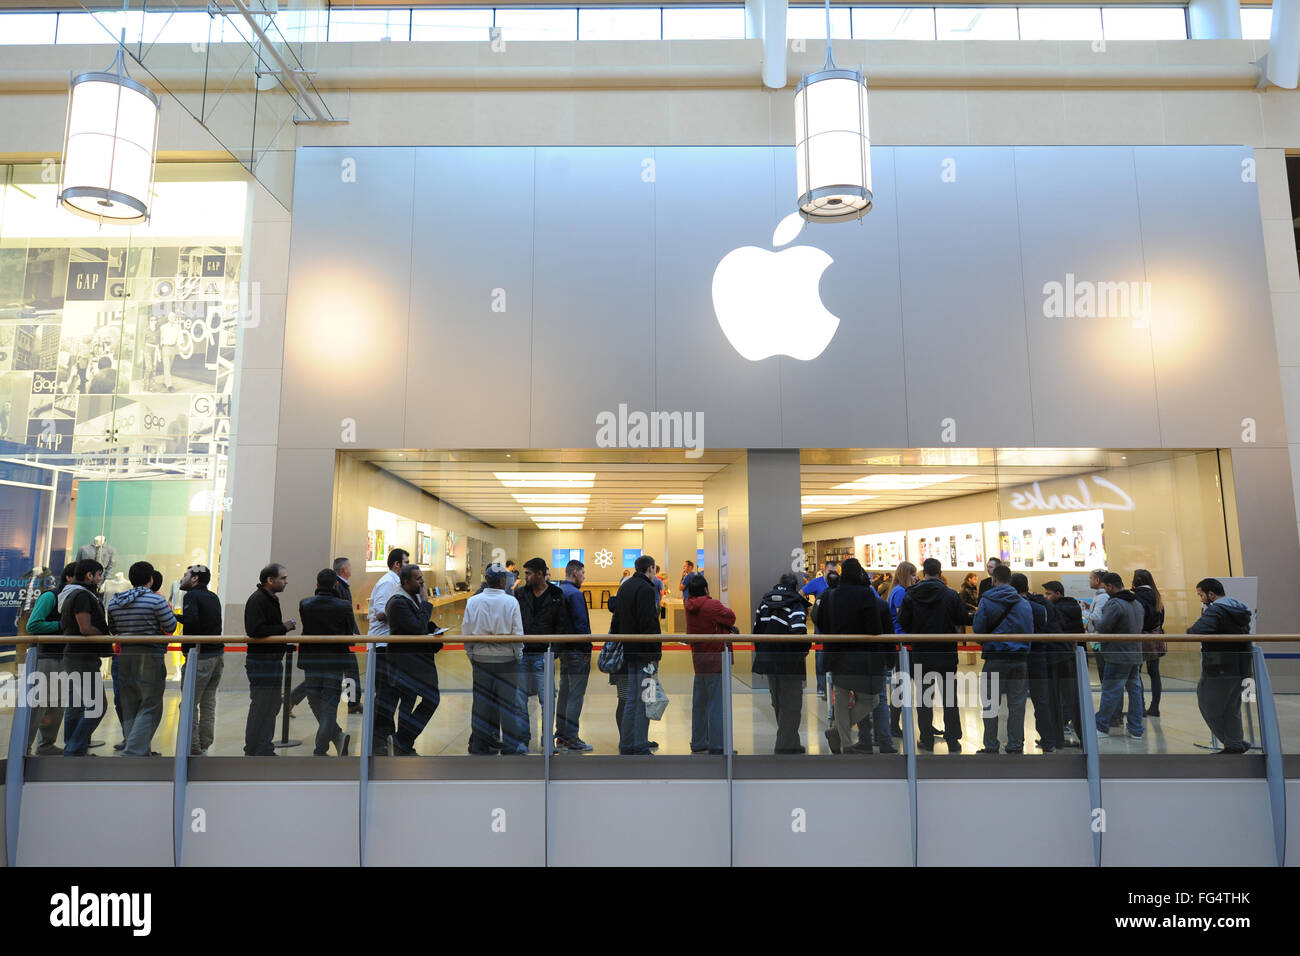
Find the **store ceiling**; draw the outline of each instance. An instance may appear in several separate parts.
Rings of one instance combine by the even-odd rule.
[[[563,519],[560,512],[550,510],[531,516],[524,508],[557,508],[577,514],[582,507],[582,529],[608,529],[643,520],[641,510],[665,506],[654,501],[661,495],[702,495],[704,481],[741,457],[741,450],[706,451],[699,459],[684,459],[680,451],[585,450],[436,452],[411,450],[347,453],[385,470],[490,525],[500,528],[536,529],[539,522]],[[976,493],[1169,457],[1170,452],[1057,449],[806,449],[801,451],[801,487],[807,524]],[[592,475],[591,486],[532,486],[533,479],[544,481],[547,473]],[[588,495],[584,505],[545,499],[521,502],[514,496]],[[527,474],[530,486],[507,486],[496,474]]]

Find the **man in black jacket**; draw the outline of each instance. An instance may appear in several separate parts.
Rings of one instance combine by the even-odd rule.
[[[1206,578],[1197,583],[1197,593],[1203,605],[1202,615],[1188,629],[1189,634],[1227,634],[1247,636],[1247,640],[1236,642],[1202,642],[1202,674],[1197,686],[1198,706],[1212,733],[1224,744],[1220,754],[1240,754],[1248,752],[1249,745],[1244,738],[1241,716],[1241,701],[1244,682],[1253,675],[1252,643],[1249,638],[1252,614],[1248,607],[1236,599],[1224,596],[1224,587],[1218,579]]]
[[[93,559],[79,560],[73,583],[63,588],[57,598],[62,634],[72,639],[65,646],[61,663],[63,675],[74,675],[83,691],[81,706],[66,705],[64,713],[64,756],[86,756],[93,732],[103,718],[104,706],[102,682],[99,677],[102,657],[112,653],[112,644],[78,640],[109,635],[109,630],[99,591],[105,573],[103,566]]]
[[[284,656],[291,646],[282,642],[268,643],[264,639],[283,636],[297,628],[295,619],[283,620],[278,595],[287,587],[287,569],[282,564],[272,563],[263,568],[259,575],[259,585],[246,602],[244,615],[245,633],[251,640],[247,644],[246,665],[250,696],[250,705],[246,724],[244,752],[246,756],[275,756],[273,743],[275,719],[281,707]]]
[[[943,734],[949,753],[961,753],[961,721],[956,692],[956,680],[958,668],[958,643],[951,641],[915,644],[913,670],[917,675],[918,701],[919,747],[932,752],[934,747],[933,702],[936,696],[942,701],[944,716]],[[899,623],[905,632],[921,634],[960,634],[970,620],[959,594],[941,581],[942,566],[938,559],[928,557],[922,564],[923,579],[906,592],[899,611]]]
[[[643,696],[644,683],[662,657],[662,644],[658,642],[629,642],[625,644],[623,669],[617,674],[621,709],[619,713],[620,755],[649,755],[651,751],[648,740],[649,721]],[[656,561],[647,554],[636,558],[633,574],[622,582],[615,597],[610,634],[660,634],[657,591],[651,581]]]
[[[347,713],[362,713],[362,686],[360,681],[359,668],[356,654],[350,650],[346,650],[344,658],[344,678],[352,683],[346,687],[348,693]],[[334,559],[332,567],[338,579],[335,589],[336,595],[347,602],[350,609],[354,606],[350,586],[351,568],[350,559],[346,557],[339,557]],[[352,634],[360,635],[355,615],[351,618]]]
[[[797,641],[756,642],[752,668],[754,673],[767,675],[772,706],[777,723],[774,752],[778,754],[796,754],[806,752],[800,741],[799,731],[803,707],[803,686],[806,675],[806,658],[811,642]],[[778,634],[807,635],[806,614],[809,603],[797,590],[798,581],[793,573],[784,573],[776,587],[764,595],[755,616],[754,634]]]
[[[890,744],[888,706],[883,693],[884,673],[890,643],[856,641],[826,643],[825,664],[829,676],[836,724],[825,733],[830,752],[872,753],[871,740],[864,732],[855,746],[851,741],[851,727],[874,717],[876,740],[887,754],[893,750]],[[893,624],[882,614],[880,597],[869,585],[869,577],[857,559],[850,558],[842,564],[840,583],[831,602],[822,612],[829,611],[829,620],[823,622],[825,633],[835,635],[879,635]]]
[[[1049,654],[1048,663],[1049,681],[1054,685],[1062,719],[1060,739],[1066,747],[1080,747],[1081,743],[1077,736],[1071,737],[1065,734],[1065,724],[1077,732],[1080,727],[1080,704],[1077,682],[1077,671],[1075,649],[1078,645],[1073,639],[1061,642],[1059,652]],[[1043,593],[1056,612],[1061,626],[1061,632],[1066,635],[1083,635],[1086,631],[1082,607],[1075,598],[1065,595],[1062,582],[1053,580],[1043,583]]]
[[[193,733],[190,756],[204,755],[214,741],[216,695],[224,669],[224,643],[182,644],[181,648],[187,659],[182,668],[182,681],[188,661],[188,652],[197,646],[198,650],[194,698]],[[222,632],[222,610],[219,598],[208,589],[211,578],[210,569],[203,565],[194,565],[187,569],[178,586],[183,593],[182,613],[175,615],[186,636],[219,636]]]
[[[1037,743],[1042,753],[1050,753],[1065,747],[1064,718],[1061,708],[1059,690],[1055,676],[1059,674],[1059,661],[1062,655],[1074,653],[1069,642],[1034,641],[1031,645],[1027,664],[1028,692],[1034,707],[1036,728],[1039,735]],[[1033,605],[1036,634],[1063,634],[1063,622],[1053,603],[1043,595],[1029,592],[1027,576],[1015,573],[1012,578],[1012,583],[1018,593]]]
[[[303,670],[307,701],[318,722],[314,755],[325,756],[332,742],[339,756],[348,756],[350,738],[337,723],[337,712],[341,692],[345,656],[349,654],[347,644],[303,642],[299,646],[299,667]],[[331,568],[318,572],[316,589],[313,596],[300,601],[300,612],[305,633],[311,635],[349,635],[353,633],[354,619],[350,603],[336,595],[337,576]]]
[[[441,642],[389,643],[388,658],[391,675],[399,693],[397,728],[393,741],[393,753],[399,756],[416,756],[415,743],[438,707],[440,700],[437,669],[434,656],[443,646]],[[437,627],[431,620],[433,605],[424,598],[424,579],[420,567],[414,563],[403,566],[399,574],[399,590],[390,597],[384,610],[391,635],[442,634],[446,629]]]
[[[513,592],[519,604],[525,635],[572,634],[573,626],[563,589],[548,581],[549,568],[542,557],[535,557],[524,563],[524,584]],[[528,716],[528,697],[537,695],[539,702],[539,751],[544,737],[552,728],[541,727],[545,714],[542,695],[545,683],[545,654],[549,645],[545,642],[526,642],[522,653],[519,709]],[[531,716],[529,721],[528,734],[531,742]]]

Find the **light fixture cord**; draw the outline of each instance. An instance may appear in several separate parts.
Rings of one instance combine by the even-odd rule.
[[[831,39],[831,9],[830,0],[825,0],[826,36],[826,61],[824,67],[825,70],[833,69],[835,65],[833,59]]]

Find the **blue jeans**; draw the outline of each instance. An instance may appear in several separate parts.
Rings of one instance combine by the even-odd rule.
[[[88,750],[92,735],[104,716],[104,706],[102,682],[98,678],[101,662],[100,654],[65,653],[60,666],[65,673],[76,676],[78,687],[84,690],[88,682],[99,696],[98,700],[81,700],[82,704],[92,704],[91,708],[66,706],[64,720],[64,756],[84,756]]]
[[[723,753],[723,690],[721,673],[713,674],[695,674],[692,701],[691,752],[709,751],[715,753]]]
[[[1128,697],[1127,731],[1131,736],[1140,737],[1143,732],[1143,718],[1144,714],[1143,689],[1140,673],[1140,664],[1117,664],[1105,662],[1102,682],[1100,703],[1096,721],[1097,728],[1100,732],[1109,733],[1109,721],[1121,705],[1126,690]]]
[[[642,694],[643,690],[642,681],[649,677],[642,666],[630,664],[620,683],[620,695],[624,703],[620,729],[619,753],[624,755],[649,754],[648,734],[649,720]]]
[[[524,716],[525,743],[531,742],[531,720],[528,710],[528,697],[537,695],[540,706],[543,702],[542,694],[545,683],[545,652],[524,652],[519,663],[518,708]]]
[[[557,656],[560,668],[559,691],[555,721],[555,738],[572,741],[579,739],[579,721],[591,669],[591,655],[589,651],[561,651]]]
[[[151,742],[161,721],[166,677],[167,672],[163,652],[145,648],[132,648],[128,645],[113,661],[118,668],[122,711],[120,717],[126,744],[121,752],[125,756],[148,756],[151,752]]]

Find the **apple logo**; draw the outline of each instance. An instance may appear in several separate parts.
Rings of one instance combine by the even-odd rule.
[[[822,273],[834,261],[830,255],[817,247],[801,245],[777,253],[755,246],[743,246],[728,252],[716,266],[712,283],[712,296],[716,317],[726,337],[739,354],[752,362],[780,354],[806,362],[820,356],[833,337],[841,321],[826,309],[820,299],[819,284]],[[797,211],[784,218],[774,230],[772,244],[779,247],[796,238],[805,222]]]

